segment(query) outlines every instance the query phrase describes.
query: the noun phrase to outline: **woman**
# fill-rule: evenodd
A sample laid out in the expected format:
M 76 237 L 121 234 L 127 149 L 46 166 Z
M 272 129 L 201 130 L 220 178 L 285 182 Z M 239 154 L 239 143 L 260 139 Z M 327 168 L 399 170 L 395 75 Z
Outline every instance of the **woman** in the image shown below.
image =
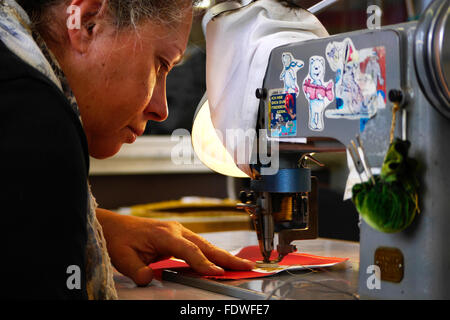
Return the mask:
M 164 121 L 168 114 L 165 93 L 166 75 L 181 58 L 186 47 L 192 19 L 192 0 L 163 1 L 159 0 L 0 0 L 0 139 L 2 180 L 7 189 L 1 194 L 4 231 L 2 235 L 4 270 L 7 279 L 1 294 L 14 298 L 115 299 L 117 295 L 114 288 L 111 263 L 122 273 L 132 278 L 137 285 L 147 285 L 154 277 L 148 263 L 172 256 L 184 259 L 198 272 L 211 275 L 224 273 L 222 267 L 247 270 L 253 268 L 253 263 L 238 258 L 208 243 L 204 239 L 174 222 L 169 223 L 129 216 L 123 216 L 98 208 L 88 186 L 89 157 L 106 158 L 118 152 L 123 143 L 132 143 L 143 133 L 147 120 Z M 81 280 L 76 282 L 77 269 Z

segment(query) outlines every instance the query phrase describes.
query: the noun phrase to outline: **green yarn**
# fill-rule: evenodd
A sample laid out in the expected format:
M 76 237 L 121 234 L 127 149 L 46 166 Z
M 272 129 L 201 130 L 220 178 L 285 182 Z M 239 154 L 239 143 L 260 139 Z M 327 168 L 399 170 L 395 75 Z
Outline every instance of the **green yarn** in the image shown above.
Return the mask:
M 385 157 L 380 174 L 375 176 L 375 185 L 371 181 L 354 185 L 352 190 L 353 194 L 352 199 L 358 211 L 366 223 L 376 230 L 383 232 L 390 233 L 399 232 L 409 226 L 418 212 L 419 214 L 418 199 L 418 192 L 419 184 L 416 177 L 417 167 L 417 161 L 408 157 L 408 152 L 410 145 L 410 141 L 404 141 L 396 138 L 391 144 Z

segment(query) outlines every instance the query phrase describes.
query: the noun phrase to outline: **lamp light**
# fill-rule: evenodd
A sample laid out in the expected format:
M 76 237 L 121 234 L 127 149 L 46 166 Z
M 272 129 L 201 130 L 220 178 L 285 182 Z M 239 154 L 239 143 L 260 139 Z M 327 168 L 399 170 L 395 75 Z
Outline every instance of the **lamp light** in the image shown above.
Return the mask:
M 191 137 L 194 151 L 203 164 L 212 170 L 221 174 L 234 177 L 245 178 L 249 176 L 239 169 L 235 163 L 232 157 L 227 150 L 219 137 L 220 132 L 217 132 L 213 125 L 210 114 L 210 110 L 207 98 L 207 93 L 205 93 L 197 108 L 194 118 Z

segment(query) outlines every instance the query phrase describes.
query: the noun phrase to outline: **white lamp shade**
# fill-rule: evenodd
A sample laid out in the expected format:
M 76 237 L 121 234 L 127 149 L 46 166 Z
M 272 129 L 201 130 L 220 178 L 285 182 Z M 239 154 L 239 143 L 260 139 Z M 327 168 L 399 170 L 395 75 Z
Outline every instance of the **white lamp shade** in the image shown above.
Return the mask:
M 232 157 L 227 150 L 219 137 L 218 133 L 214 127 L 211 119 L 209 106 L 206 93 L 197 109 L 194 121 L 191 135 L 193 148 L 196 154 L 203 164 L 212 170 L 221 174 L 234 177 L 245 178 L 249 176 L 239 169 L 235 163 Z

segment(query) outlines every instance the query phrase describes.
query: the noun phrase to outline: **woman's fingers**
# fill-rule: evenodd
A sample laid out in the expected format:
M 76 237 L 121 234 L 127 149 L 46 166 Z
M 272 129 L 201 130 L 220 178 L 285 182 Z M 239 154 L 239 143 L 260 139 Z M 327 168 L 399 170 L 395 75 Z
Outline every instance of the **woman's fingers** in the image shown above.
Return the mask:
M 196 244 L 182 237 L 177 237 L 175 241 L 171 247 L 171 251 L 175 257 L 185 260 L 194 270 L 202 274 L 209 275 L 221 275 L 225 272 L 223 269 L 217 266 L 206 258 L 202 251 Z
M 114 260 L 114 266 L 123 274 L 129 277 L 139 286 L 146 286 L 152 281 L 153 277 L 153 273 L 152 269 L 145 264 L 140 258 L 135 250 L 128 246 L 124 246 L 115 250 L 114 256 L 110 257 Z
M 215 265 L 205 257 L 205 256 L 196 244 L 183 237 L 183 231 L 184 227 L 178 222 L 156 222 L 156 223 L 151 230 L 152 244 L 156 249 L 158 255 L 170 255 L 184 260 L 195 270 L 200 273 L 208 275 L 220 275 L 224 273 L 223 269 Z
M 237 270 L 250 270 L 254 268 L 255 263 L 234 256 L 228 252 L 211 244 L 203 238 L 176 222 L 168 222 L 164 223 L 158 222 L 158 225 L 153 226 L 152 231 L 153 246 L 156 248 L 159 255 L 165 255 L 169 254 L 184 260 L 196 271 L 202 274 L 209 275 L 221 275 L 225 272 L 221 267 Z
M 210 243 L 205 239 L 186 228 L 183 228 L 183 236 L 190 241 L 197 245 L 206 257 L 216 264 L 230 269 L 237 270 L 250 270 L 255 267 L 255 263 L 251 261 L 237 257 L 231 254 L 225 250 L 219 248 L 215 246 Z

